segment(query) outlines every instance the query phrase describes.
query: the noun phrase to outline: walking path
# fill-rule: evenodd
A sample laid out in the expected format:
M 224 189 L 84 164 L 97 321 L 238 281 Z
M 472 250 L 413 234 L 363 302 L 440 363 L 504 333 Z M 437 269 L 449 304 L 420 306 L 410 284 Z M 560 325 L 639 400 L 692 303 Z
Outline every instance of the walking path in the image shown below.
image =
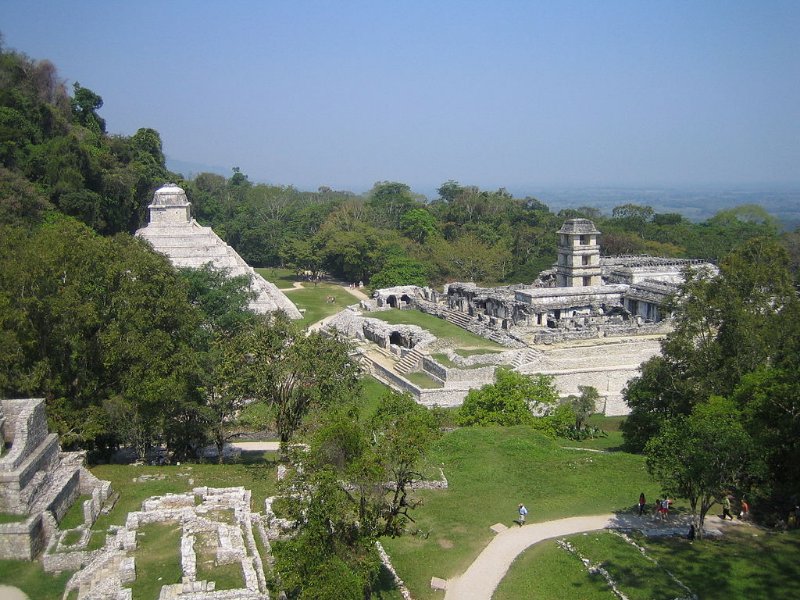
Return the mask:
M 29 598 L 26 594 L 16 587 L 0 584 L 0 599 L 5 600 L 29 600 Z
M 521 527 L 514 527 L 498 533 L 463 574 L 447 581 L 445 600 L 491 600 L 494 591 L 507 572 L 516 557 L 526 549 L 534 544 L 548 539 L 607 528 L 640 529 L 651 535 L 685 534 L 689 529 L 689 515 L 673 515 L 668 522 L 653 521 L 650 516 L 640 517 L 633 514 L 621 515 L 606 514 L 597 516 L 574 517 L 545 522 L 527 524 Z M 704 530 L 714 532 L 723 527 L 742 525 L 741 521 L 730 522 L 718 520 L 712 516 L 706 518 Z

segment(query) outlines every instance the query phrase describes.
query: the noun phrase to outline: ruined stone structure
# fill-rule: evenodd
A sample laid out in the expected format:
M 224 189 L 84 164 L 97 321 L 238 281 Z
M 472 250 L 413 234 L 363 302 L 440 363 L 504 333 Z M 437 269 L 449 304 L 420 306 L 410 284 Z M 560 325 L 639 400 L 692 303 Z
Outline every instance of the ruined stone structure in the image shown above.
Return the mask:
M 125 586 L 136 579 L 135 553 L 138 545 L 137 533 L 141 525 L 152 523 L 180 524 L 181 532 L 180 552 L 182 576 L 180 583 L 162 585 L 159 597 L 163 600 L 269 600 L 264 565 L 256 544 L 256 536 L 260 537 L 265 549 L 270 550 L 269 541 L 260 515 L 250 511 L 251 492 L 241 487 L 221 488 L 197 487 L 190 492 L 153 497 L 144 501 L 141 510 L 129 513 L 124 526 L 112 528 L 104 548 L 95 552 L 88 563 L 71 577 L 66 586 L 65 595 L 74 590 L 78 590 L 78 597 L 93 600 L 131 600 L 131 590 Z M 233 589 L 217 590 L 215 581 L 203 580 L 198 577 L 198 559 L 200 553 L 211 551 L 215 565 L 239 565 L 244 587 Z
M 19 521 L 0 525 L 0 558 L 32 560 L 45 548 L 55 532 L 56 525 L 80 494 L 91 495 L 89 514 L 96 518 L 99 507 L 108 497 L 111 483 L 98 480 L 84 467 L 84 453 L 61 453 L 57 434 L 48 432 L 44 399 L 13 399 L 0 401 L 0 431 L 6 449 L 0 457 L 0 512 L 19 516 Z
M 157 190 L 149 207 L 149 224 L 136 232 L 136 235 L 148 241 L 156 251 L 166 255 L 176 267 L 200 268 L 207 264 L 226 273 L 230 277 L 244 275 L 250 278 L 250 289 L 255 297 L 250 304 L 250 309 L 261 314 L 281 310 L 293 319 L 301 319 L 302 315 L 293 303 L 273 284 L 267 281 L 253 269 L 228 245 L 209 228 L 199 225 L 191 216 L 191 205 L 183 189 L 170 183 Z
M 558 262 L 552 271 L 543 273 L 533 285 L 515 285 L 484 289 L 471 283 L 453 283 L 445 287 L 447 307 L 481 321 L 490 329 L 507 331 L 510 337 L 528 345 L 614 336 L 626 337 L 650 334 L 664 334 L 668 329 L 666 306 L 670 298 L 677 294 L 687 269 L 701 269 L 709 273 L 717 272 L 713 265 L 698 260 L 635 256 L 600 257 L 598 239 L 600 233 L 589 219 L 568 219 L 559 232 Z
M 598 410 L 612 416 L 628 412 L 621 393 L 629 379 L 637 375 L 640 364 L 660 352 L 660 338 L 669 331 L 668 301 L 678 293 L 687 269 L 698 269 L 713 275 L 717 268 L 703 261 L 642 256 L 600 257 L 599 232 L 589 219 L 568 219 L 559 231 L 558 258 L 554 268 L 541 274 L 534 283 L 485 288 L 469 283 L 446 284 L 442 293 L 410 285 L 377 290 L 372 301 L 361 304 L 365 310 L 417 309 L 444 319 L 509 348 L 508 352 L 465 359 L 451 354 L 450 360 L 456 367 L 442 365 L 430 356 L 431 343 L 417 344 L 413 337 L 379 324 L 376 329 L 384 331 L 382 347 L 402 357 L 393 370 L 373 360 L 372 374 L 398 389 L 411 392 L 422 404 L 459 405 L 469 389 L 492 381 L 494 366 L 507 365 L 522 373 L 553 375 L 561 396 L 579 394 L 578 385 L 594 386 L 602 396 Z M 332 326 L 341 326 L 349 335 L 363 339 L 374 339 L 373 326 L 360 322 L 353 332 L 353 317 L 332 321 Z M 413 370 L 424 371 L 443 387 L 435 390 L 421 389 L 403 377 Z
M 587 219 L 571 219 L 566 221 L 559 231 L 558 256 L 556 268 L 557 285 L 561 287 L 594 286 L 601 285 L 600 253 L 598 241 L 599 232 L 591 221 Z

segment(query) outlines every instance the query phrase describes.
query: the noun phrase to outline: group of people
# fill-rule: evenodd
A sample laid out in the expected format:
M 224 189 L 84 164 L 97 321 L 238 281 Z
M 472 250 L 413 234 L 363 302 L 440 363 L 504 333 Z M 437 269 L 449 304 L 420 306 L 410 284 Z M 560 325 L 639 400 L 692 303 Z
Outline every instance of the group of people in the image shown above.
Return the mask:
M 673 502 L 668 497 L 657 499 L 654 504 L 653 517 L 664 521 L 668 520 L 670 507 Z M 722 501 L 723 513 L 721 516 L 724 521 L 727 517 L 734 521 L 734 517 L 731 512 L 731 495 L 726 495 Z M 739 519 L 744 520 L 749 519 L 750 506 L 746 499 L 742 498 L 738 515 Z M 645 513 L 647 504 L 644 492 L 641 492 L 638 503 L 638 515 L 642 517 Z
M 653 517 L 664 521 L 668 520 L 670 507 L 673 501 L 666 497 L 664 499 L 659 498 L 655 500 L 653 511 Z M 644 492 L 642 492 L 639 497 L 638 506 L 638 515 L 643 517 L 647 509 L 647 504 Z

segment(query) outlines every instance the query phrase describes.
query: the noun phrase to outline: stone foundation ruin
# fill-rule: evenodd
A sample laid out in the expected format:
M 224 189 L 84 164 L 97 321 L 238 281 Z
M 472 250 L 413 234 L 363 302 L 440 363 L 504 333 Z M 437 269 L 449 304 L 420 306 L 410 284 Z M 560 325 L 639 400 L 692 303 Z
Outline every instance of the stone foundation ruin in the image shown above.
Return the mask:
M 86 520 L 93 522 L 110 493 L 110 483 L 96 478 L 84 466 L 85 453 L 79 452 L 61 452 L 57 434 L 48 432 L 44 398 L 0 400 L 0 427 L 4 448 L 0 461 L 0 512 L 20 517 L 18 522 L 0 524 L 0 558 L 30 560 L 38 556 L 54 538 L 58 523 L 79 495 L 90 495 L 91 499 L 84 502 L 83 512 Z

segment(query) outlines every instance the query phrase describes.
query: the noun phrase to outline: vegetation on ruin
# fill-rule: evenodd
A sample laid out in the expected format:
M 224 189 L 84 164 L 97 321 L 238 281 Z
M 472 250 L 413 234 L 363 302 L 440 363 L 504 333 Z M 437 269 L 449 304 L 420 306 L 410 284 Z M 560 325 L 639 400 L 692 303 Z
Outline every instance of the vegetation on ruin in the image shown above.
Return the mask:
M 439 339 L 457 347 L 477 348 L 491 350 L 501 350 L 506 349 L 494 342 L 465 330 L 452 323 L 429 314 L 414 310 L 389 309 L 384 311 L 378 311 L 368 314 L 370 318 L 380 319 L 390 324 L 401 324 L 416 325 L 428 331 Z
M 72 504 L 60 521 L 59 526 L 62 529 L 70 529 L 78 527 L 84 523 L 83 504 L 85 500 L 91 500 L 91 495 L 85 494 L 87 495 L 79 495 Z

